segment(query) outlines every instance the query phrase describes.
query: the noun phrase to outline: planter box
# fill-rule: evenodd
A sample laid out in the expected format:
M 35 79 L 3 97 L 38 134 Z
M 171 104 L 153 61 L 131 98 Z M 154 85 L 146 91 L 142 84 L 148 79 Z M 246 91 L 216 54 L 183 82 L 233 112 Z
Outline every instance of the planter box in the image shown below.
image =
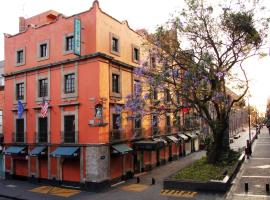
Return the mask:
M 245 158 L 245 154 L 242 154 L 239 158 L 237 163 L 231 176 L 227 176 L 222 180 L 212 180 L 205 182 L 201 181 L 183 180 L 177 180 L 173 178 L 172 177 L 176 174 L 173 174 L 167 178 L 163 180 L 163 188 L 166 189 L 176 189 L 191 190 L 202 191 L 221 192 L 225 192 L 230 188 L 231 184 L 232 181 L 238 172 Z

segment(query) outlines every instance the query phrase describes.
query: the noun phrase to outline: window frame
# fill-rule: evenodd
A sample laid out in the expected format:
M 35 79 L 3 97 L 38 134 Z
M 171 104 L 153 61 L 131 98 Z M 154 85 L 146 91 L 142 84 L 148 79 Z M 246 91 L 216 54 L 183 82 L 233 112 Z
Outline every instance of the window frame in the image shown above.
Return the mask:
M 40 61 L 46 60 L 49 59 L 50 45 L 49 40 L 44 40 L 46 41 L 43 41 L 37 44 L 37 60 Z M 46 45 L 46 56 L 41 56 L 41 47 L 42 45 Z
M 64 77 L 64 93 L 67 94 L 71 94 L 75 93 L 75 82 L 76 76 L 75 78 L 75 73 L 72 72 L 72 73 L 65 74 Z
M 64 54 L 69 54 L 74 53 L 74 34 L 72 33 L 68 33 L 70 34 L 65 34 L 63 37 L 63 54 L 66 55 Z M 73 48 L 71 49 L 67 49 L 67 39 L 71 37 L 73 37 L 73 41 L 71 45 L 72 45 Z
M 136 45 L 132 44 L 132 61 L 135 63 L 139 63 L 140 61 L 140 47 Z M 136 54 L 135 56 L 136 51 L 134 50 L 137 50 L 137 60 L 136 58 Z
M 17 49 L 16 48 L 15 59 L 15 66 L 20 66 L 25 65 L 25 47 Z M 21 52 L 22 52 L 23 56 L 22 54 L 22 61 L 20 62 L 18 62 L 18 53 Z
M 122 96 L 122 75 L 120 69 L 119 70 L 115 68 L 111 68 L 110 77 L 110 97 L 121 98 Z M 113 75 L 118 75 L 118 80 L 119 92 L 114 92 L 113 89 Z
M 110 52 L 115 55 L 120 56 L 120 43 L 121 45 L 120 41 L 120 37 L 112 33 L 110 33 Z M 113 40 L 116 39 L 117 41 L 117 46 L 118 48 L 116 52 L 113 48 Z
M 61 86 L 62 96 L 61 94 L 62 99 L 66 99 L 70 98 L 73 99 L 78 97 L 78 68 L 77 70 L 78 66 L 78 64 L 76 61 L 74 68 L 70 69 L 65 69 L 64 66 L 62 66 L 61 71 L 62 75 L 62 79 Z M 74 72 L 74 90 L 76 90 L 72 93 L 65 93 L 65 76 L 69 74 L 73 74 Z
M 25 96 L 24 98 L 25 90 L 26 89 L 25 86 L 24 82 L 23 82 L 16 83 L 16 87 L 15 85 L 16 91 L 16 98 L 17 102 L 19 100 L 24 100 Z M 20 87 L 21 84 L 23 87 Z M 23 89 L 22 90 L 22 91 L 19 90 Z M 18 98 L 21 97 L 23 98 Z

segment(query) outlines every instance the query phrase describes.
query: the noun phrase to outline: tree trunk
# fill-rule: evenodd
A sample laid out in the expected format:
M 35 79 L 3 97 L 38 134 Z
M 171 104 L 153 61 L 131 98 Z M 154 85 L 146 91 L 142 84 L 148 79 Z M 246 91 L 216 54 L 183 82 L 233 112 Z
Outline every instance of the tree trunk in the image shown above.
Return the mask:
M 207 153 L 207 160 L 208 162 L 213 164 L 225 161 L 227 161 L 227 159 L 229 155 L 230 150 L 229 141 L 229 119 L 220 119 L 216 121 L 216 125 L 213 129 L 213 141 L 210 146 Z

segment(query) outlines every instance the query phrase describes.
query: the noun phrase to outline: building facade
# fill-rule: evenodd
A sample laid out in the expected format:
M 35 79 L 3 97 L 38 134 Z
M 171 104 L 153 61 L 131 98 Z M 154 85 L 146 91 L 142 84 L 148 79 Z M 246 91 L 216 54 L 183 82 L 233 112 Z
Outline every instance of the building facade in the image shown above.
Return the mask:
M 78 185 L 86 189 L 95 191 L 123 179 L 131 177 L 136 173 L 149 170 L 186 154 L 184 144 L 192 138 L 178 132 L 172 126 L 172 119 L 170 113 L 156 124 L 156 116 L 147 116 L 143 118 L 127 119 L 128 113 L 124 111 L 125 97 L 133 92 L 136 84 L 140 84 L 140 80 L 133 73 L 133 68 L 139 65 L 141 57 L 148 57 L 142 48 L 144 37 L 131 29 L 126 21 L 120 22 L 101 10 L 98 1 L 94 1 L 92 7 L 87 11 L 68 17 L 51 10 L 32 17 L 28 19 L 20 18 L 19 33 L 15 35 L 5 35 L 5 86 L 4 121 L 10 122 L 4 124 L 5 160 L 6 177 L 11 177 L 53 182 L 60 184 Z

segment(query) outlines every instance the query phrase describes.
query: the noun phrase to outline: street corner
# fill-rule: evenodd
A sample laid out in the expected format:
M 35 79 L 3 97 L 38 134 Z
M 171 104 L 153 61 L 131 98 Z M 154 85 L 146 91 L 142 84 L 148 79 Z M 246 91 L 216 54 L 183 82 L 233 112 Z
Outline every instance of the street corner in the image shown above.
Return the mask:
M 39 186 L 41 187 L 37 187 L 28 191 L 37 193 L 46 194 L 62 197 L 70 197 L 80 193 L 82 191 L 75 189 L 70 189 L 58 187 L 50 186 Z
M 174 190 L 164 189 L 160 191 L 160 195 L 164 196 L 177 197 L 191 198 L 195 198 L 195 197 L 198 193 L 194 191 L 190 191 L 176 190 Z
M 141 192 L 145 190 L 149 187 L 149 185 L 139 184 L 128 184 L 130 185 L 122 186 L 121 189 L 127 191 Z

